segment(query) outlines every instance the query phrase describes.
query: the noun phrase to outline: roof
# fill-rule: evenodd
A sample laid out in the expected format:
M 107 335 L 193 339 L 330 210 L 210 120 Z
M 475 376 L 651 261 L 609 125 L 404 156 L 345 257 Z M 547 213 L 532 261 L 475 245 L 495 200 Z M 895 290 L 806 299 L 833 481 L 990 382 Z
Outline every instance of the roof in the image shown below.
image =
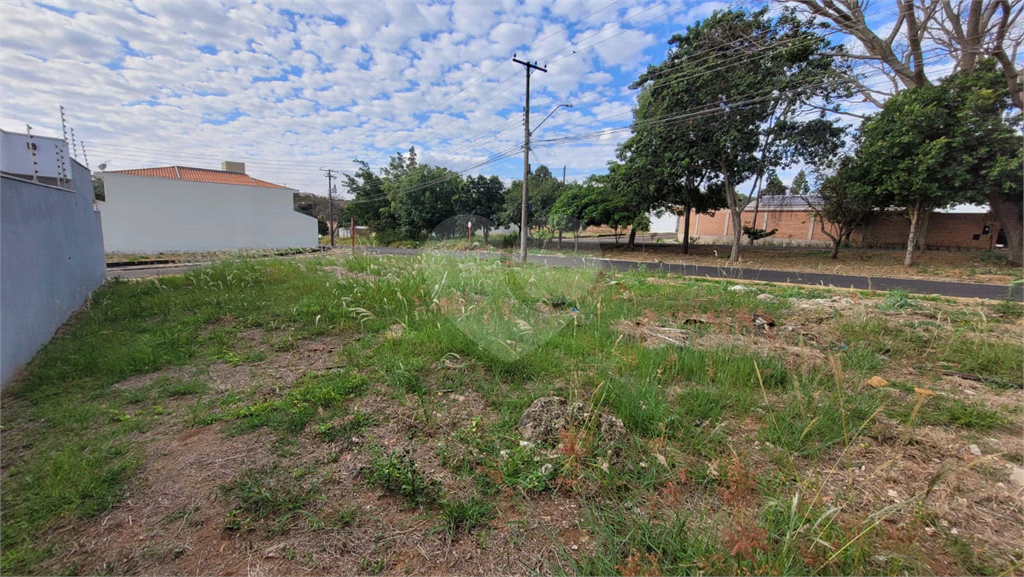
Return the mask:
M 936 210 L 937 213 L 956 214 L 987 214 L 990 210 L 989 205 L 959 204 L 950 207 Z
M 818 207 L 821 203 L 820 197 L 810 195 L 805 198 L 797 195 L 782 195 L 772 196 L 768 196 L 761 196 L 760 201 L 757 205 L 758 209 L 762 211 L 806 211 L 810 210 L 807 203 L 808 201 Z M 744 211 L 753 211 L 755 206 L 755 200 L 751 200 L 745 207 Z
M 114 174 L 155 178 L 163 178 L 197 182 L 251 186 L 266 188 L 272 188 L 287 189 L 287 187 L 260 180 L 243 173 L 237 173 L 218 170 L 206 169 L 178 166 L 108 171 L 104 174 Z

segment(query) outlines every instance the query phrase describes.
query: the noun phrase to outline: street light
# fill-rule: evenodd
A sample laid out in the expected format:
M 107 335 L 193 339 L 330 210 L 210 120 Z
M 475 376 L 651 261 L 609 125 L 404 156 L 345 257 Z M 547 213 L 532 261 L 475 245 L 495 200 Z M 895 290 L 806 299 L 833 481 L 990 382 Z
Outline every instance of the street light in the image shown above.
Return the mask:
M 531 130 L 529 124 L 529 102 L 527 98 L 527 105 L 525 109 L 524 166 L 523 189 L 522 200 L 520 230 L 520 262 L 526 263 L 527 259 L 528 223 L 528 189 L 530 137 L 546 120 L 552 116 L 555 111 L 562 107 L 571 108 L 572 104 L 566 103 L 560 104 L 553 108 L 543 120 L 535 127 Z M 527 93 L 529 84 L 527 81 Z
M 558 105 L 550 111 L 548 115 L 530 132 L 531 135 L 549 118 L 552 116 L 555 111 L 562 107 L 568 108 L 572 108 L 574 106 L 570 103 L 564 103 Z

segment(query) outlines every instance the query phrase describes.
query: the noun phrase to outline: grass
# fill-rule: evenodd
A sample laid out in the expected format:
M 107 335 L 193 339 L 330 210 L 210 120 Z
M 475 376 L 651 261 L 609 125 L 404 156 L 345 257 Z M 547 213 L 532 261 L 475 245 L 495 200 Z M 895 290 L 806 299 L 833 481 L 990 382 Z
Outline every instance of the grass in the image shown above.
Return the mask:
M 316 482 L 302 480 L 309 474 L 305 471 L 287 472 L 272 468 L 263 470 L 246 469 L 230 483 L 220 487 L 220 491 L 233 506 L 228 512 L 224 528 L 233 531 L 247 532 L 260 522 L 268 520 L 273 522 L 268 531 L 279 533 L 297 518 L 305 519 L 311 527 L 322 524 L 314 514 L 313 509 L 320 497 L 321 490 Z
M 222 527 L 261 539 L 380 526 L 380 519 L 337 497 L 335 475 L 354 461 L 365 464 L 357 490 L 390 494 L 412 520 L 425 517 L 449 542 L 473 533 L 480 543 L 511 530 L 505 512 L 563 499 L 587 512 L 579 527 L 594 539 L 584 551 L 562 554 L 573 571 L 586 574 L 776 573 L 794 574 L 915 572 L 942 548 L 933 543 L 915 553 L 897 549 L 870 515 L 887 504 L 857 502 L 836 511 L 820 492 L 837 474 L 857 465 L 850 456 L 884 436 L 873 421 L 881 413 L 910 430 L 925 426 L 1002 435 L 1020 415 L 948 394 L 930 397 L 915 411 L 914 387 L 937 388 L 945 370 L 971 373 L 992 384 L 985 394 L 1015 395 L 1023 366 L 1012 314 L 895 294 L 854 295 L 867 304 L 853 312 L 795 310 L 787 299 L 829 299 L 835 293 L 821 288 L 759 286 L 756 291 L 731 292 L 726 281 L 663 279 L 648 272 L 619 274 L 513 265 L 433 254 L 417 257 L 229 261 L 161 280 L 109 282 L 38 356 L 4 398 L 2 573 L 61 571 L 49 564 L 64 545 L 51 531 L 110 511 L 128 490 L 144 491 L 135 473 L 149 455 L 142 436 L 215 424 L 224 436 L 271 432 L 275 465 L 240 470 L 216 492 L 229 511 Z M 622 419 L 627 435 L 610 443 L 598 438 L 592 424 L 568 431 L 546 448 L 519 444 L 518 419 L 535 398 L 554 394 Z M 341 343 L 330 359 L 284 382 L 267 370 L 279 355 L 298 355 L 303 343 L 325 337 Z M 621 321 L 689 331 L 686 346 L 646 343 L 621 332 Z M 383 542 L 358 553 L 365 573 L 394 570 Z M 210 362 L 256 377 L 229 391 L 214 385 Z M 748 322 L 753 313 L 771 316 L 779 327 L 763 335 Z M 957 571 L 975 570 L 976 559 L 961 553 L 950 561 Z M 877 391 L 862 384 L 874 374 L 886 375 L 894 385 Z M 813 348 L 823 362 L 796 361 L 792 348 Z M 776 302 L 757 301 L 759 292 L 772 292 Z M 986 568 L 1004 572 L 1017 566 L 996 563 Z M 828 495 L 856 502 L 856 493 Z

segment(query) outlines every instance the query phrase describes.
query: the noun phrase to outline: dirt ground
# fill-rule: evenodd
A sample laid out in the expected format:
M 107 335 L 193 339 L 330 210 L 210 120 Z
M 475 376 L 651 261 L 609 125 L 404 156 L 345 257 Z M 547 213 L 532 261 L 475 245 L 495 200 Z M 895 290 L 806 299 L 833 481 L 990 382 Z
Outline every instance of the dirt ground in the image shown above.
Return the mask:
M 45 571 L 84 574 L 215 575 L 413 574 L 417 575 L 573 573 L 567 560 L 587 553 L 594 545 L 579 494 L 557 491 L 522 497 L 506 493 L 496 497 L 496 514 L 483 529 L 449 538 L 434 519 L 365 482 L 360 470 L 369 463 L 358 438 L 324 443 L 307 431 L 288 446 L 266 428 L 230 437 L 227 422 L 194 428 L 183 418 L 167 418 L 132 441 L 144 448 L 146 459 L 124 499 L 104 515 L 67 522 L 43 538 L 55 545 L 56 554 L 46 562 Z M 899 508 L 880 523 L 895 538 L 913 537 L 901 546 L 934 550 L 929 571 L 948 574 L 936 528 L 972 537 L 1000 555 L 1020 550 L 1022 492 L 1006 479 L 1011 469 L 1024 458 L 1024 441 L 1018 431 L 994 431 L 979 442 L 981 455 L 972 452 L 962 434 L 934 426 L 911 430 L 880 417 L 881 428 L 824 461 L 837 466 L 804 470 L 801 477 L 820 486 L 821 501 L 865 517 L 893 505 Z M 621 322 L 620 332 L 649 346 L 691 346 L 706 348 L 737 345 L 782 353 L 798 364 L 828 363 L 814 343 L 828 338 L 816 328 L 816 320 L 835 314 L 868 314 L 870 303 L 840 297 L 794 302 L 794 315 L 783 324 L 763 317 L 678 319 L 676 325 L 707 324 L 723 328 L 699 336 L 664 326 L 666 319 L 645 318 Z M 389 449 L 408 449 L 426 476 L 439 480 L 449 495 L 471 490 L 438 460 L 438 443 L 457 444 L 454 433 L 475 423 L 493 421 L 498 417 L 477 392 L 437 392 L 432 415 L 426 417 L 414 402 L 376 384 L 367 395 L 353 401 L 352 410 L 375 414 L 378 422 L 362 434 Z M 143 386 L 160 376 L 207 379 L 214 395 L 259 391 L 268 396 L 276 385 L 287 386 L 306 373 L 335 367 L 343 337 L 301 341 L 283 352 L 269 345 L 280 337 L 250 329 L 239 336 L 242 347 L 266 352 L 265 360 L 237 365 L 221 362 L 169 369 L 120 382 L 114 390 Z M 288 472 L 311 468 L 323 491 L 316 515 L 323 521 L 355 509 L 355 521 L 341 526 L 328 522 L 316 527 L 300 516 L 288 520 L 282 532 L 229 530 L 225 525 L 232 507 L 220 489 L 247 470 L 275 467 Z M 932 385 L 937 393 L 994 406 L 1024 405 L 1024 390 L 998 391 L 952 375 Z M 756 442 L 756 428 L 736 424 L 732 441 L 749 470 L 772 470 L 782 451 Z M 919 491 L 940 470 L 945 472 L 925 505 L 905 505 L 921 498 Z M 193 399 L 179 396 L 165 402 L 169 415 L 185 415 Z M 672 504 L 685 498 L 669 495 Z M 707 506 L 691 500 L 693 509 Z M 864 383 L 850 383 L 855 391 Z
M 1004 253 L 991 253 L 975 251 L 923 251 L 915 255 L 915 264 L 909 268 L 903 266 L 904 252 L 891 250 L 842 249 L 836 261 L 829 258 L 830 250 L 777 247 L 746 246 L 742 248 L 740 261 L 735 267 L 858 276 L 963 281 L 985 284 L 1004 285 L 1022 276 L 1021 268 L 1006 266 Z M 630 251 L 623 248 L 601 247 L 605 258 L 710 266 L 732 266 L 727 261 L 730 248 L 718 246 L 691 245 L 689 254 L 683 256 L 681 244 L 650 244 Z

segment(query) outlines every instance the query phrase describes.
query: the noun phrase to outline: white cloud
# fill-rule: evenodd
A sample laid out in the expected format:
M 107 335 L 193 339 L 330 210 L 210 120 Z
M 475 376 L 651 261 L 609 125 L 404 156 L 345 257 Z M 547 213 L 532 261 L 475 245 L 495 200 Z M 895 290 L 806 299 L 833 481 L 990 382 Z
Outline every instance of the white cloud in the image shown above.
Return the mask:
M 319 192 L 327 186 L 317 168 L 325 165 L 351 171 L 354 157 L 378 166 L 397 151 L 416 145 L 422 160 L 460 169 L 522 143 L 523 69 L 510 61 L 513 52 L 530 59 L 547 58 L 549 73 L 534 73 L 531 90 L 534 125 L 559 102 L 577 102 L 577 108 L 555 112 L 537 135 L 547 139 L 628 124 L 635 94 L 624 88 L 635 79 L 637 68 L 662 59 L 669 35 L 682 31 L 682 22 L 653 18 L 669 9 L 685 8 L 690 18 L 707 11 L 706 4 L 653 4 L 645 0 L 502 0 L 494 2 L 345 2 L 325 0 L 140 3 L 141 13 L 127 0 L 88 4 L 62 0 L 48 0 L 56 11 L 26 0 L 5 3 L 0 14 L 0 71 L 4 80 L 1 124 L 7 129 L 23 130 L 25 121 L 50 134 L 60 134 L 58 107 L 63 103 L 78 137 L 87 143 L 92 164 L 110 159 L 113 169 L 176 164 L 218 167 L 221 160 L 242 160 L 255 177 Z M 603 170 L 624 132 L 595 140 L 537 150 L 538 162 L 570 166 L 570 173 Z M 512 179 L 521 172 L 521 160 L 514 158 L 473 171 Z

